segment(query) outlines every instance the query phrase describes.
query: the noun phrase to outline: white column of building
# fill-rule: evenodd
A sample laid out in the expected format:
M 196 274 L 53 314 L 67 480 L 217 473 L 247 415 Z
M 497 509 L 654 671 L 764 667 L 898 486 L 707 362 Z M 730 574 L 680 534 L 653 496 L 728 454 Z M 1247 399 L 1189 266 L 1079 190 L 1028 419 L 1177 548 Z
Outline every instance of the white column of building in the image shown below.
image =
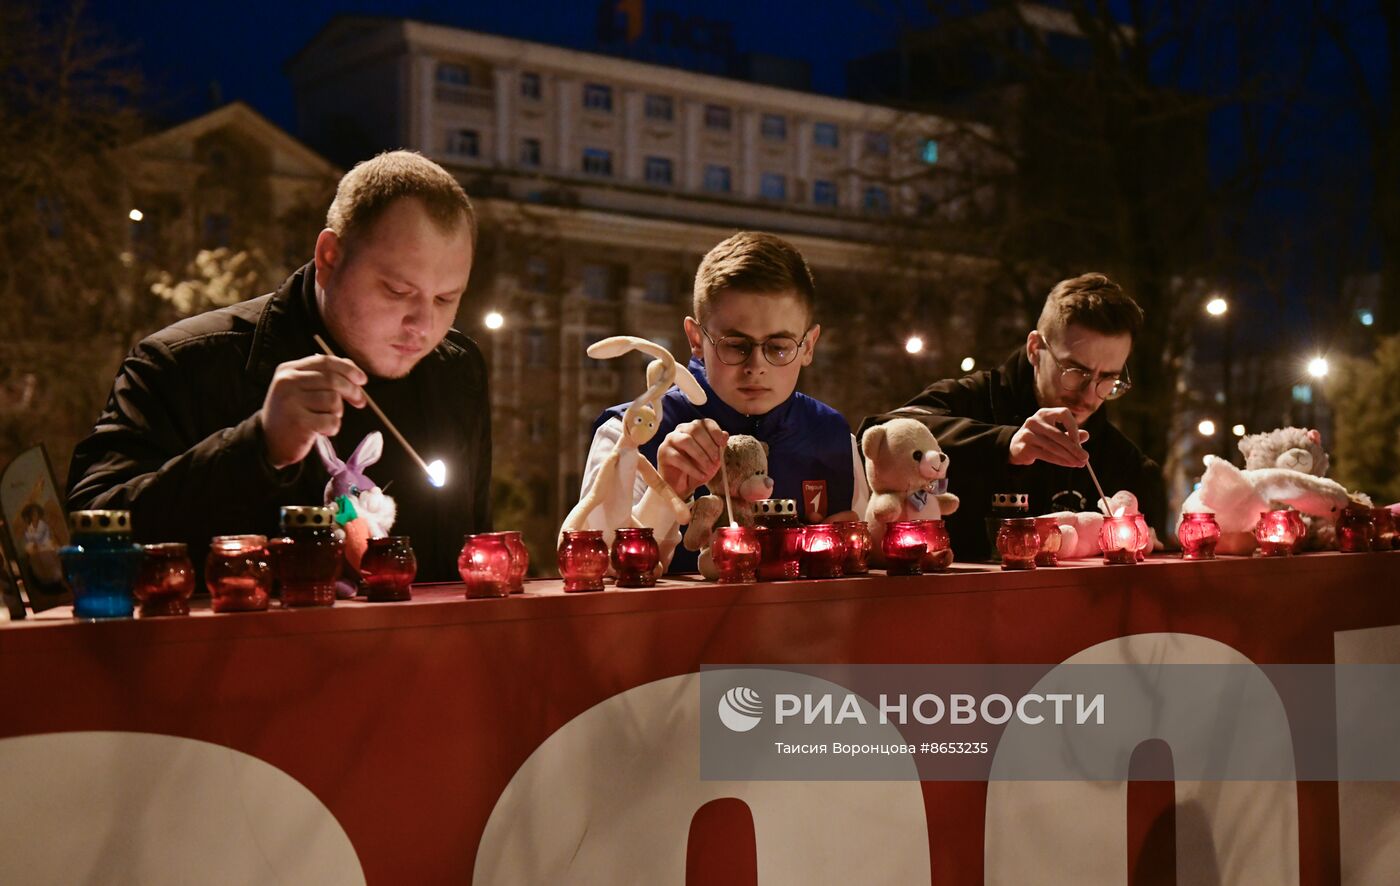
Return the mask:
M 515 165 L 516 157 L 514 146 L 513 120 L 515 111 L 515 99 L 518 93 L 518 75 L 514 69 L 496 68 L 494 75 L 495 105 L 495 160 L 498 165 L 507 167 Z
M 741 194 L 748 199 L 758 199 L 760 192 L 760 174 L 757 151 L 759 114 L 755 111 L 750 109 L 742 109 L 739 114 Z
M 581 163 L 573 136 L 574 132 L 574 122 L 577 116 L 580 94 L 577 81 L 560 77 L 555 82 L 556 99 L 557 103 L 556 113 L 557 131 L 556 129 L 555 166 L 561 173 L 567 174 L 579 171 Z
M 412 69 L 408 79 L 408 88 L 412 97 L 411 104 L 413 119 L 410 123 L 412 130 L 407 134 L 411 144 L 417 142 L 413 147 L 430 156 L 440 156 L 445 153 L 445 133 L 439 132 L 435 113 L 436 105 L 434 92 L 436 80 L 436 59 L 429 54 L 413 55 Z
M 633 182 L 643 180 L 642 134 L 643 108 L 645 97 L 641 90 L 623 90 L 622 99 L 622 130 L 619 142 L 622 155 L 619 167 L 624 180 Z
M 793 117 L 793 135 L 796 139 L 796 174 L 805 189 L 804 201 L 810 204 L 814 198 L 814 183 L 811 165 L 812 143 L 812 124 L 807 120 Z
M 687 100 L 683 100 L 681 118 L 683 149 L 682 169 L 677 178 L 684 188 L 691 190 L 699 190 L 703 180 L 703 168 L 700 158 L 700 141 L 703 122 L 703 102 Z
M 839 138 L 844 139 L 845 151 L 847 159 L 846 166 L 851 171 L 848 177 L 849 200 L 848 205 L 857 210 L 863 208 L 862 178 L 857 171 L 860 167 L 864 133 L 858 128 L 853 126 L 849 127 L 841 126 L 839 130 Z

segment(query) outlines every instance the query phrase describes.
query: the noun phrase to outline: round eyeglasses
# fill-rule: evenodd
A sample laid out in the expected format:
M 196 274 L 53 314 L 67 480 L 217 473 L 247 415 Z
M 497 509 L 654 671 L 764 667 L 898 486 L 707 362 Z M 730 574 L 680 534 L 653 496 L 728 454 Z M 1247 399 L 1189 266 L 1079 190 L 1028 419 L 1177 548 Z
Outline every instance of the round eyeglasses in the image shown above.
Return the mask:
M 761 348 L 765 359 L 773 366 L 784 366 L 790 364 L 797 356 L 807 337 L 806 333 L 799 341 L 787 336 L 773 336 L 758 342 L 745 336 L 726 336 L 716 339 L 701 325 L 701 331 L 714 348 L 719 360 L 726 365 L 740 365 L 747 362 L 756 347 Z
M 1120 398 L 1133 387 L 1126 366 L 1121 374 L 1107 374 L 1096 378 L 1094 373 L 1086 369 L 1073 366 L 1066 367 L 1046 343 L 1044 350 L 1059 370 L 1058 383 L 1061 390 L 1067 393 L 1080 393 L 1091 387 L 1098 398 L 1107 401 Z

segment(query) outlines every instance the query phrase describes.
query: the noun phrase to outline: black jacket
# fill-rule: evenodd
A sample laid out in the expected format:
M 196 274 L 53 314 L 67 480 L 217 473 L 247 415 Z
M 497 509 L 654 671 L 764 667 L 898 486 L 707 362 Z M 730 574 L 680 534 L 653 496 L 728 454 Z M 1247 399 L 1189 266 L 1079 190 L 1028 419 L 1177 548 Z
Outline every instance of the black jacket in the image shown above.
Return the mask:
M 315 298 L 313 265 L 295 272 L 275 293 L 183 320 L 141 341 L 122 362 L 107 403 L 91 434 L 76 447 L 69 472 L 69 508 L 130 508 L 137 542 L 185 541 L 200 565 L 212 535 L 247 533 L 276 535 L 280 505 L 322 503 L 328 475 L 314 449 L 301 464 L 277 471 L 267 462 L 259 411 L 277 365 L 320 352 L 311 336 L 317 332 L 337 347 L 323 326 Z M 343 461 L 370 430 L 384 431 L 384 456 L 365 473 L 397 501 L 397 519 L 390 532 L 412 537 L 421 581 L 457 579 L 456 560 L 464 534 L 490 528 L 491 428 L 486 365 L 476 344 L 455 329 L 403 379 L 371 379 L 365 389 L 427 462 L 440 457 L 448 468 L 448 485 L 437 490 L 370 409 L 346 407 L 340 433 L 331 441 Z
M 991 552 L 984 524 L 994 492 L 1028 492 L 1032 516 L 1064 509 L 1099 510 L 1093 482 L 1087 470 L 1068 468 L 1041 461 L 1023 467 L 1007 463 L 1012 436 L 1039 407 L 1035 394 L 1033 369 L 1021 348 L 1000 367 L 934 383 L 898 410 L 866 418 L 860 430 L 896 417 L 916 418 L 928 426 L 949 458 L 949 491 L 960 497 L 960 508 L 946 520 L 955 556 L 961 560 L 985 560 Z M 1104 405 L 1081 427 L 1091 435 L 1084 448 L 1107 495 L 1124 488 L 1134 493 L 1150 525 L 1162 532 L 1166 496 L 1160 468 L 1109 422 Z

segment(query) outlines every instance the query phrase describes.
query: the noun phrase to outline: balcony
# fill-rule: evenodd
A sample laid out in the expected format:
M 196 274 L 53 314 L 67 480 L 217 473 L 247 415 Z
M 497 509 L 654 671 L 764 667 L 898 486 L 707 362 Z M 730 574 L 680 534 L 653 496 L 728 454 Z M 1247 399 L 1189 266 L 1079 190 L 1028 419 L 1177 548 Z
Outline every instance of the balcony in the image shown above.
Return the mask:
M 487 87 L 474 86 L 439 82 L 434 86 L 434 96 L 437 102 L 466 107 L 490 109 L 495 108 L 495 98 L 494 91 Z

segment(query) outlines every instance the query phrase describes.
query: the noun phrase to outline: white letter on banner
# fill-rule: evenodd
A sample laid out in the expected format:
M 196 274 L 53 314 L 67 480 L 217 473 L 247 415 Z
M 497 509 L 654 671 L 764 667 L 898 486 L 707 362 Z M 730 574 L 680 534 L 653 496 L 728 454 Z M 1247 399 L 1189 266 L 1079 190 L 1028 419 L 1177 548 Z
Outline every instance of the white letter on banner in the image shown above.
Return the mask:
M 898 701 L 897 705 L 890 705 L 888 697 L 884 694 L 880 694 L 879 721 L 882 725 L 891 723 L 890 714 L 897 713 L 898 717 L 894 722 L 902 725 L 907 722 L 907 696 L 901 693 L 897 697 Z
M 1181 724 L 1201 723 L 1200 711 L 1187 712 L 1146 684 L 1138 697 L 1115 697 L 1115 722 L 1150 722 L 1158 728 L 1124 739 L 1106 731 L 1023 725 L 1024 720 L 1008 724 L 996 749 L 987 796 L 984 847 L 985 883 L 991 886 L 1032 883 L 1044 886 L 1126 883 L 1128 876 L 1126 807 L 1128 790 L 1127 771 L 1113 781 L 1015 780 L 1017 763 L 1042 751 L 1066 759 L 1122 759 L 1125 770 L 1134 748 L 1143 741 L 1159 737 L 1172 748 L 1179 774 L 1192 751 L 1217 738 L 1222 723 L 1211 722 L 1212 736 L 1203 736 Z M 1191 781 L 1178 779 L 1175 784 L 1176 803 L 1198 826 L 1177 828 L 1177 877 L 1181 883 L 1214 882 L 1248 875 L 1249 882 L 1296 886 L 1300 878 L 1296 781 Z M 1151 633 L 1121 637 L 1092 646 L 1066 660 L 1064 665 L 1217 664 L 1250 665 L 1250 660 L 1231 647 L 1208 638 L 1183 633 Z M 1255 668 L 1254 672 L 1273 694 L 1267 715 L 1237 726 L 1236 747 L 1257 749 L 1272 741 L 1271 752 L 1292 760 L 1292 741 L 1287 715 L 1266 676 Z M 1058 667 L 1046 675 L 1034 688 L 1051 699 L 1050 690 L 1071 686 L 1083 674 L 1057 673 Z
M 1058 694 L 1047 693 L 1045 697 L 1048 700 L 1054 702 L 1055 707 L 1054 722 L 1057 726 L 1065 723 L 1064 708 L 1063 710 L 1064 703 L 1070 701 L 1072 697 L 1069 693 L 1056 693 Z
M 836 726 L 851 720 L 862 725 L 866 725 L 866 720 L 860 707 L 858 697 L 853 694 L 847 694 L 835 719 Z
M 1076 722 L 1080 725 L 1087 723 L 1090 717 L 1096 715 L 1096 725 L 1103 725 L 1105 721 L 1104 704 L 1104 698 L 1103 694 L 1098 694 L 1086 705 L 1083 695 L 1076 695 L 1077 713 Z
M 945 713 L 945 705 L 941 697 L 934 694 L 922 694 L 916 698 L 913 709 L 916 720 L 923 724 L 930 725 L 940 722 Z M 922 713 L 926 702 L 932 702 L 936 712 L 930 717 Z
M 779 693 L 775 695 L 775 723 L 780 724 L 784 723 L 786 717 L 796 715 L 801 709 L 801 701 L 799 697 L 793 694 Z
M 1032 725 L 1036 725 L 1044 722 L 1044 716 L 1039 714 L 1032 716 L 1027 713 L 1026 707 L 1029 702 L 1043 703 L 1044 699 L 1041 695 L 1034 693 L 1028 693 L 1019 699 L 1017 705 L 1017 718 L 1020 722 Z
M 830 694 L 824 694 L 814 706 L 811 694 L 805 696 L 805 706 L 803 720 L 805 724 L 812 724 L 816 722 L 819 715 L 822 716 L 822 723 L 830 725 L 832 721 L 832 698 Z
M 951 694 L 949 701 L 949 723 L 961 725 L 975 722 L 976 717 L 975 698 L 967 694 Z
M 981 714 L 982 720 L 990 724 L 999 725 L 1008 721 L 1012 715 L 1012 703 L 1007 696 L 1000 694 L 992 694 L 983 699 L 981 705 Z M 1002 712 L 999 716 L 994 718 L 989 711 L 989 705 L 995 701 L 1002 705 Z
M 516 772 L 490 814 L 478 850 L 472 882 L 507 885 L 548 883 L 595 884 L 643 883 L 658 886 L 684 886 L 688 837 L 695 812 L 712 800 L 733 797 L 747 804 L 754 820 L 758 883 L 930 883 L 929 836 L 923 796 L 913 756 L 904 757 L 909 780 L 869 781 L 700 781 L 700 674 L 689 674 L 659 680 L 622 692 L 581 713 L 547 738 Z M 871 725 L 868 734 L 890 744 L 903 743 L 897 728 Z M 753 669 L 727 671 L 736 685 L 745 685 Z

